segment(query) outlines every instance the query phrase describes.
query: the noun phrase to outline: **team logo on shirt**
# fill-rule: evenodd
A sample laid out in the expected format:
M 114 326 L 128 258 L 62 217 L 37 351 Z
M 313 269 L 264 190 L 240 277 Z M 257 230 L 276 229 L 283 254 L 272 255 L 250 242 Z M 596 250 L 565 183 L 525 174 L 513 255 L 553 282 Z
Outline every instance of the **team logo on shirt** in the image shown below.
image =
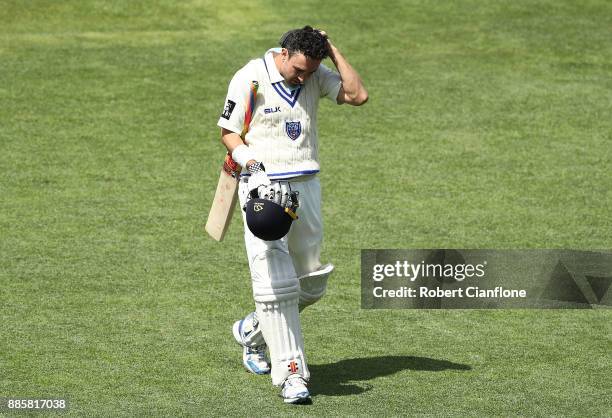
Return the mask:
M 223 112 L 221 115 L 221 117 L 226 119 L 229 120 L 234 109 L 236 105 L 236 103 L 231 100 L 228 99 Z
M 290 139 L 295 140 L 300 136 L 301 132 L 301 122 L 299 121 L 295 122 L 291 121 L 293 122 L 286 122 L 286 125 L 285 130 Z

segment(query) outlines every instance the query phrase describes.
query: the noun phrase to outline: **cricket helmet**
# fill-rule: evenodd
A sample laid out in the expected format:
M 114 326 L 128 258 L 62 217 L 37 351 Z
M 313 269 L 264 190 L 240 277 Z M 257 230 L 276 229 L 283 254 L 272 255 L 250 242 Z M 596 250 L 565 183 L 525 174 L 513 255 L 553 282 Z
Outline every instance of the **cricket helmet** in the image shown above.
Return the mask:
M 288 233 L 292 223 L 297 217 L 291 207 L 284 207 L 268 199 L 256 198 L 252 198 L 246 204 L 246 219 L 249 230 L 257 237 L 266 241 L 274 241 L 282 238 Z

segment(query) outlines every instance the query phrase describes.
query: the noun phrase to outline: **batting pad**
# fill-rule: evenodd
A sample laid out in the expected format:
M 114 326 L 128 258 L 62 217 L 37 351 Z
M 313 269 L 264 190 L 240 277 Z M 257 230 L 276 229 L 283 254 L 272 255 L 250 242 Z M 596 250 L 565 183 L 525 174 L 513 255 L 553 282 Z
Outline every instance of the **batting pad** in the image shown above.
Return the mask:
M 278 249 L 269 249 L 254 258 L 251 264 L 251 270 L 253 282 L 253 292 L 259 326 L 269 349 L 272 368 L 271 372 L 273 385 L 281 385 L 287 376 L 296 373 L 308 380 L 309 375 L 304 354 L 304 345 L 298 310 L 299 290 L 299 282 L 296 276 L 289 254 Z
M 299 283 L 300 287 L 299 294 L 299 310 L 300 312 L 309 306 L 315 303 L 323 297 L 326 291 L 328 278 L 334 269 L 333 264 L 327 264 L 316 271 L 299 277 Z
M 304 345 L 298 311 L 298 296 L 296 292 L 293 298 L 276 302 L 256 302 L 258 316 L 263 334 L 269 349 L 271 362 L 271 375 L 273 385 L 280 386 L 288 376 L 296 373 L 301 375 L 304 379 L 308 380 L 310 376 L 304 354 Z
M 253 295 L 256 302 L 272 302 L 294 297 L 297 293 L 299 289 L 299 283 L 290 257 L 288 253 L 276 248 L 270 248 L 258 254 L 252 261 L 250 266 L 252 279 Z
M 252 347 L 258 347 L 264 345 L 265 341 L 259 325 L 259 322 L 254 311 L 245 317 L 242 322 L 242 328 L 240 334 L 242 338 L 243 343 L 247 346 Z

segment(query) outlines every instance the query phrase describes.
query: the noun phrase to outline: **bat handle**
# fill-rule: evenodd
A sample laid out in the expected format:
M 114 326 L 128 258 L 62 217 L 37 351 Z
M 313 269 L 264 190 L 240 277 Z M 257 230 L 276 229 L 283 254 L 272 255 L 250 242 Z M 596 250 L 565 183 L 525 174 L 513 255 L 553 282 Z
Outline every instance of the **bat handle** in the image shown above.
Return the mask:
M 232 158 L 230 153 L 228 152 L 226 155 L 223 165 L 223 170 L 228 174 L 235 178 L 237 178 L 240 173 L 241 169 L 241 168 Z

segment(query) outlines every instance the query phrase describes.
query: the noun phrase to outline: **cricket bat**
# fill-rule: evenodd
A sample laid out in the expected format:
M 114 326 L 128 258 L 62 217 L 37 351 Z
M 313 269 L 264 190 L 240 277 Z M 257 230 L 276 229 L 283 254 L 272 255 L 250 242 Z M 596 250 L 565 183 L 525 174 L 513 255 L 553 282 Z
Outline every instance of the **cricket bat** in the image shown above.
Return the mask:
M 230 225 L 235 206 L 238 199 L 238 185 L 241 168 L 232 158 L 229 152 L 225 158 L 215 193 L 215 194 L 205 227 L 206 232 L 217 241 L 222 241 Z M 258 86 L 257 81 L 252 81 L 250 87 L 250 91 L 246 106 L 244 125 L 241 135 L 243 141 L 248 131 L 253 114 Z
M 227 231 L 231 221 L 237 199 L 237 195 L 240 167 L 231 157 L 228 153 L 223 164 L 212 205 L 209 214 L 205 229 L 210 236 L 217 241 L 222 241 Z

